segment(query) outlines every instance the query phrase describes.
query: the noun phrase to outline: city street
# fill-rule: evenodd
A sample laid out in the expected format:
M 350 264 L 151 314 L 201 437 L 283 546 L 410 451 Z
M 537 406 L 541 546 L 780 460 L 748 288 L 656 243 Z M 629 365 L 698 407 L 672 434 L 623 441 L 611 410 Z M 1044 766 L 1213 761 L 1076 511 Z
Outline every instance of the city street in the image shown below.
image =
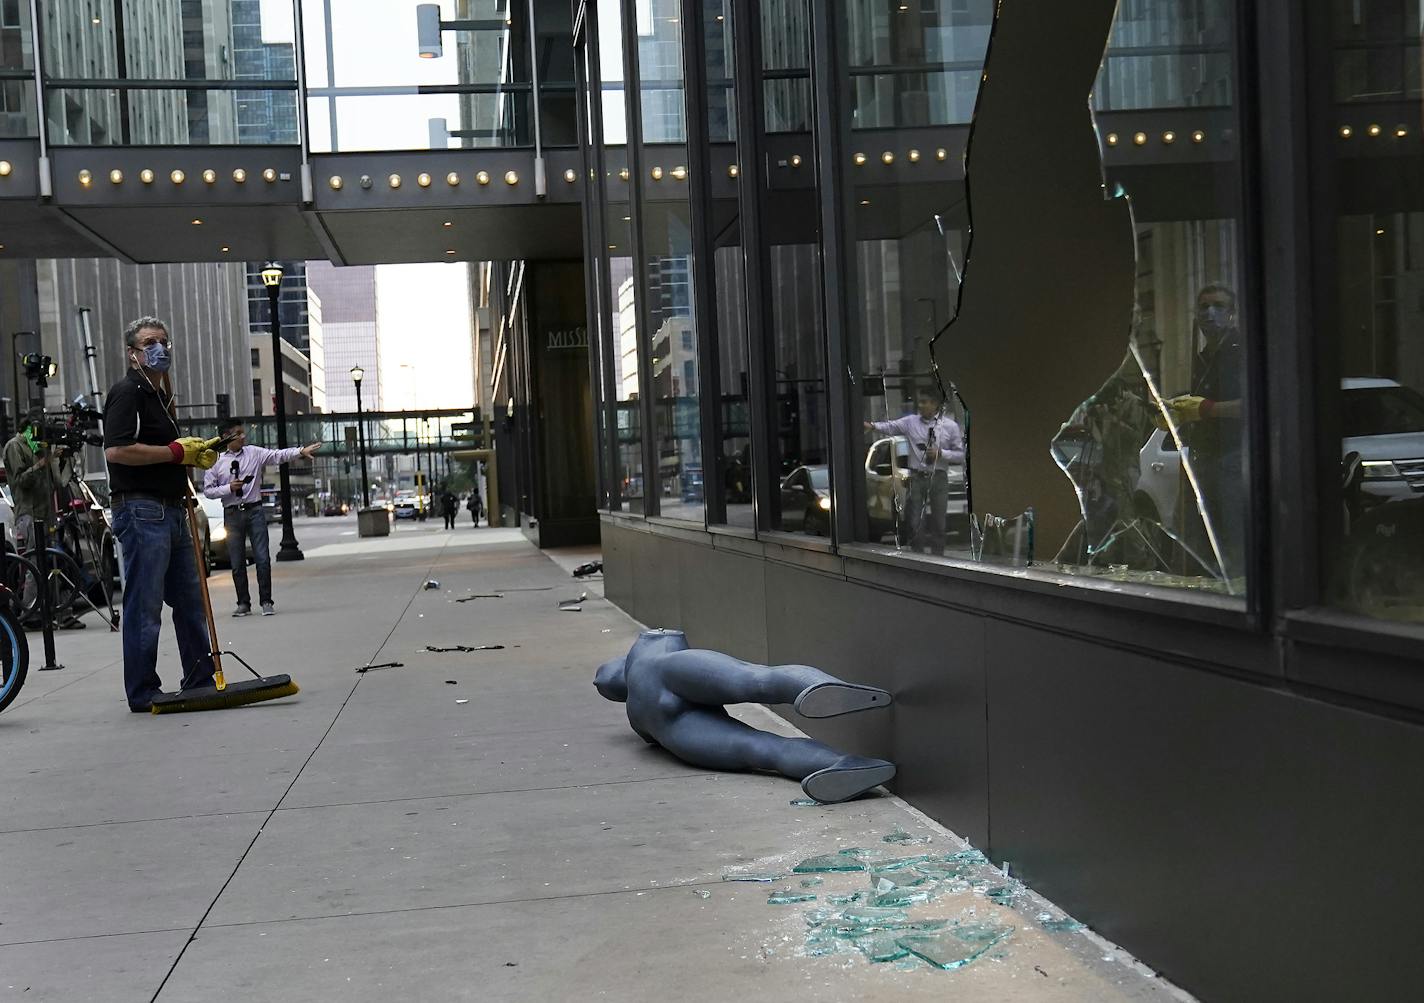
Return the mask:
M 625 650 L 640 627 L 601 598 L 601 582 L 575 582 L 567 570 L 591 552 L 540 553 L 515 531 L 400 525 L 390 539 L 357 540 L 353 519 L 298 520 L 306 562 L 276 565 L 277 618 L 228 619 L 233 586 L 223 570 L 211 579 L 222 641 L 265 672 L 290 672 L 303 689 L 295 698 L 223 712 L 161 716 L 129 714 L 122 699 L 118 641 L 89 616 L 90 629 L 58 636 L 63 671 L 32 674 L 19 701 L 0 717 L 5 776 L 0 863 L 0 1000 L 629 1000 L 822 999 L 1105 1000 L 1184 997 L 1088 933 L 1044 930 L 1039 915 L 1058 911 L 1026 891 L 997 903 L 985 895 L 1013 884 L 985 863 L 968 886 L 920 907 L 930 915 L 1011 925 L 1015 932 L 960 970 L 940 971 L 912 958 L 872 965 L 853 945 L 821 957 L 808 946 L 809 914 L 836 894 L 866 888 L 866 873 L 787 875 L 800 859 L 862 846 L 870 858 L 963 852 L 963 842 L 884 794 L 838 806 L 793 806 L 801 791 L 785 779 L 696 771 L 645 745 L 589 683 L 596 664 Z M 165 633 L 159 670 L 170 687 L 177 678 L 171 633 Z M 820 901 L 771 906 L 767 895 L 786 887 Z M 502 649 L 434 654 L 426 646 L 504 645 Z M 759 726 L 782 727 L 762 708 L 740 709 Z M 763 872 L 778 875 L 770 884 L 723 879 Z M 395 661 L 404 665 L 358 674 L 358 666 Z M 587 591 L 578 613 L 557 607 Z

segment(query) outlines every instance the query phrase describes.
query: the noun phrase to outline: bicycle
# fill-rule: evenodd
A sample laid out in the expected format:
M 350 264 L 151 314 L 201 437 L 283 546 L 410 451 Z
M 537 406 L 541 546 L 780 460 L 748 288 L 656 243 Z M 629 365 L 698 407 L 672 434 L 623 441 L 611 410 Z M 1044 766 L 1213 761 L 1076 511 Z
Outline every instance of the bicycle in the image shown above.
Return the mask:
M 26 635 L 9 609 L 9 596 L 0 597 L 0 629 L 0 712 L 4 711 L 17 697 L 26 680 L 29 664 L 29 651 Z M 0 591 L 9 591 L 0 585 Z

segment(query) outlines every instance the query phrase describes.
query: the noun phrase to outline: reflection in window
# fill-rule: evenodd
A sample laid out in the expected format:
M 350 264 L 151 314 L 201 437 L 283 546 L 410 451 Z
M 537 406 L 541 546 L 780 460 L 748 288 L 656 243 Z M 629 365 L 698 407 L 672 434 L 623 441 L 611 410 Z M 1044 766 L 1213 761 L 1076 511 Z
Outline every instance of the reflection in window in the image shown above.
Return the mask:
M 760 460 L 775 486 L 800 468 L 824 467 L 829 462 L 824 333 L 820 269 L 819 191 L 814 172 L 793 168 L 789 157 L 784 166 L 772 165 L 767 183 L 773 190 L 764 220 L 768 253 L 764 295 L 769 303 L 767 341 L 773 388 L 770 419 L 771 456 Z M 766 68 L 809 66 L 809 0 L 762 5 L 763 52 Z M 789 80 L 785 83 L 807 83 L 805 106 L 796 88 L 767 94 L 768 130 L 778 121 L 783 127 L 806 113 L 800 127 L 809 133 L 802 148 L 791 151 L 796 163 L 814 160 L 814 130 L 809 119 L 809 81 Z M 768 520 L 772 529 L 821 533 L 821 513 L 829 514 L 817 500 L 783 491 L 772 494 L 773 508 Z
M 706 475 L 708 492 L 720 493 L 727 525 L 750 529 L 754 527 L 753 492 L 749 407 L 749 372 L 744 279 L 741 244 L 739 203 L 734 183 L 723 188 L 713 185 L 711 226 L 713 242 L 711 289 L 720 398 L 717 405 L 715 453 Z M 714 177 L 738 162 L 736 143 L 736 99 L 734 73 L 733 3 L 729 0 L 706 0 L 703 5 L 703 41 L 707 67 L 707 125 Z
M 854 128 L 964 124 L 971 120 L 993 17 L 993 0 L 974 0 L 960 4 L 921 4 L 887 3 L 883 0 L 853 0 L 845 5 L 845 25 L 852 83 Z
M 659 168 L 662 181 L 646 181 L 641 222 L 646 269 L 644 284 L 649 332 L 649 354 L 656 426 L 660 515 L 703 522 L 706 509 L 699 402 L 697 343 L 691 280 L 692 250 L 688 188 L 678 180 L 687 171 L 684 147 L 654 148 L 652 144 L 682 143 L 686 140 L 680 0 L 653 0 L 648 5 L 637 4 L 639 76 L 647 177 Z M 663 156 L 675 161 L 660 164 Z
M 1418 4 L 1397 0 L 1345 3 L 1331 3 L 1330 24 L 1336 106 L 1331 109 L 1336 208 L 1334 259 L 1340 381 L 1336 397 L 1326 399 L 1339 423 L 1343 500 L 1340 522 L 1327 524 L 1334 585 L 1333 602 L 1359 613 L 1394 620 L 1424 622 L 1424 336 L 1424 202 L 1420 186 L 1424 165 L 1417 133 L 1421 112 L 1419 77 L 1420 10 Z
M 1139 167 L 1115 154 L 1116 134 L 1100 119 L 1108 191 L 1132 198 L 1136 230 L 1136 301 L 1123 363 L 1065 422 L 1052 444 L 1053 457 L 1075 486 L 1080 501 L 1081 521 L 1066 541 L 1041 541 L 1061 570 L 1138 582 L 1244 594 L 1248 519 L 1245 416 L 1247 339 L 1239 296 L 1241 271 L 1235 153 L 1224 130 L 1192 139 L 1209 153 L 1189 166 L 1173 162 L 1170 152 Z M 1122 4 L 1093 102 L 1097 108 L 1140 109 L 1129 121 L 1164 151 L 1175 145 L 1153 122 L 1150 108 L 1223 105 L 1233 100 L 1230 54 L 1231 14 L 1224 3 L 1180 2 Z M 1151 56 L 1123 55 L 1151 42 Z
M 615 409 L 615 448 L 612 490 L 620 496 L 625 510 L 643 513 L 645 495 L 642 446 L 643 441 L 640 393 L 640 354 L 636 320 L 637 292 L 631 248 L 631 217 L 628 182 L 619 177 L 619 168 L 626 163 L 627 105 L 624 87 L 622 35 L 618 0 L 599 0 L 597 11 L 602 118 L 605 153 L 605 235 L 607 239 L 607 286 L 603 297 L 613 374 Z
M 970 557 L 972 546 L 966 464 L 966 413 L 951 386 L 946 400 L 934 371 L 929 345 L 954 315 L 969 232 L 961 165 L 950 160 L 942 166 L 920 166 L 910 180 L 852 171 L 855 309 L 849 333 L 853 405 L 859 407 L 865 436 L 856 445 L 854 475 L 864 480 L 864 510 L 857 534 L 864 541 L 937 556 Z M 893 0 L 857 0 L 844 8 L 842 27 L 848 41 L 853 128 L 966 123 L 971 116 L 993 20 L 992 0 L 906 7 Z M 904 145 L 917 143 L 906 133 Z

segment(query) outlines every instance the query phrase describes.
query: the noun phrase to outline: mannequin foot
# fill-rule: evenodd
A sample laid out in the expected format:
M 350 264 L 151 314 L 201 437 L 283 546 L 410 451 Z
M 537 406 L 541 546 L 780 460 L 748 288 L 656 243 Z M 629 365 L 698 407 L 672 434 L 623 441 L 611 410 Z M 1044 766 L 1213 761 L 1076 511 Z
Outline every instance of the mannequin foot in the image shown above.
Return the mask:
M 894 764 L 881 760 L 856 756 L 843 756 L 832 765 L 809 775 L 801 783 L 803 791 L 808 797 L 822 803 L 835 803 L 852 799 L 893 778 L 896 772 Z
M 794 709 L 802 716 L 812 718 L 831 717 L 889 705 L 892 701 L 891 693 L 879 688 L 840 682 L 829 682 L 810 685 L 798 695 L 794 702 Z

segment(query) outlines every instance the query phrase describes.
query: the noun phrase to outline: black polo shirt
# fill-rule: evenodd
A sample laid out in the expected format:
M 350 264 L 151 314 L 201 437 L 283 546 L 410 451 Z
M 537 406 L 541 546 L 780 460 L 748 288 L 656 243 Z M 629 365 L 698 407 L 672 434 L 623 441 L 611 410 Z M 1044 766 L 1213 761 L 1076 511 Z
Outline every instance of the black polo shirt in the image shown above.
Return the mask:
M 131 369 L 126 377 L 110 389 L 104 413 L 104 446 L 111 447 L 138 444 L 165 446 L 179 437 L 178 429 L 166 406 L 166 401 L 137 369 Z M 172 498 L 185 497 L 188 488 L 187 471 L 179 464 L 132 465 L 108 461 L 110 492 L 137 492 Z

